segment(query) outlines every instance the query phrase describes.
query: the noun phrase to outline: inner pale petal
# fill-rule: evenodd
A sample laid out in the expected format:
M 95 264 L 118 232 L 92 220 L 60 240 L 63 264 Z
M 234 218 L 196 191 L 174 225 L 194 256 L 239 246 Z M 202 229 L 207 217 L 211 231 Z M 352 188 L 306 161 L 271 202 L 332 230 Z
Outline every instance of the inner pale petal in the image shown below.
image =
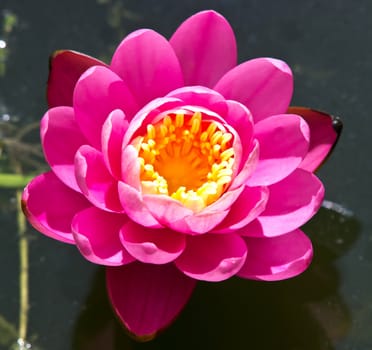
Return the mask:
M 235 152 L 232 147 L 233 135 L 225 130 L 218 122 L 207 120 L 202 112 L 191 112 L 182 110 L 176 113 L 170 113 L 157 123 L 147 125 L 147 133 L 134 139 L 131 144 L 137 148 L 141 168 L 140 177 L 143 194 L 158 194 L 167 195 L 179 201 L 187 207 L 197 212 L 214 202 L 220 197 L 229 185 L 232 179 Z

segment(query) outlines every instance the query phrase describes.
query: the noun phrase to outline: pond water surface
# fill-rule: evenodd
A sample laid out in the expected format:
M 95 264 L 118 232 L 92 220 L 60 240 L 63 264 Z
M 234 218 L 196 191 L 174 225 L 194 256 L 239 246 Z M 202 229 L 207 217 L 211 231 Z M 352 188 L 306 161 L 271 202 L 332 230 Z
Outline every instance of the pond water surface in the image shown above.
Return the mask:
M 235 278 L 222 283 L 200 283 L 187 307 L 173 325 L 152 342 L 143 344 L 131 340 L 121 328 L 113 315 L 105 293 L 103 270 L 85 261 L 75 248 L 49 239 L 28 227 L 26 233 L 29 252 L 29 302 L 27 338 L 33 349 L 73 350 L 120 349 L 202 349 L 365 350 L 372 349 L 372 163 L 370 157 L 372 146 L 371 128 L 372 26 L 372 2 L 368 0 L 348 1 L 243 0 L 189 1 L 178 2 L 167 0 L 52 0 L 48 1 L 0 0 L 0 173 L 18 172 L 19 162 L 25 171 L 41 172 L 45 166 L 38 154 L 38 132 L 31 123 L 38 122 L 46 109 L 45 88 L 48 71 L 48 57 L 53 50 L 65 48 L 77 50 L 108 61 L 115 47 L 124 35 L 140 27 L 152 28 L 169 37 L 180 22 L 196 11 L 212 8 L 222 13 L 231 23 L 237 36 L 240 61 L 259 56 L 277 57 L 287 61 L 293 70 L 295 78 L 295 94 L 291 105 L 310 106 L 340 116 L 344 124 L 344 130 L 339 143 L 331 158 L 318 173 L 326 188 L 326 202 L 320 211 L 304 229 L 314 243 L 315 256 L 311 267 L 301 277 L 286 281 L 271 283 L 248 281 Z M 7 189 L 0 183 L 0 349 L 11 349 L 18 339 L 20 271 L 16 195 L 15 185 Z M 27 145 L 18 145 L 11 156 L 4 147 L 4 140 L 19 137 L 21 132 Z

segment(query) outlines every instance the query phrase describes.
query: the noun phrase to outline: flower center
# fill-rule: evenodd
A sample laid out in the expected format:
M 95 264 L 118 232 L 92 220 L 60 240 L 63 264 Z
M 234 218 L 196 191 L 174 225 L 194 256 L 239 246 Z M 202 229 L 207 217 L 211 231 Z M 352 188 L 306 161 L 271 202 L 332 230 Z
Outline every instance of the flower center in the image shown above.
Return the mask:
M 196 112 L 192 115 L 185 112 L 180 112 L 166 115 L 160 122 L 147 125 L 147 134 L 136 138 L 132 143 L 137 147 L 141 167 L 140 174 L 142 192 L 146 194 L 158 194 L 167 195 L 179 201 L 185 206 L 197 212 L 214 202 L 220 197 L 230 183 L 232 178 L 235 153 L 232 144 L 233 135 L 225 130 L 223 126 L 214 121 L 207 120 L 203 121 L 201 112 Z

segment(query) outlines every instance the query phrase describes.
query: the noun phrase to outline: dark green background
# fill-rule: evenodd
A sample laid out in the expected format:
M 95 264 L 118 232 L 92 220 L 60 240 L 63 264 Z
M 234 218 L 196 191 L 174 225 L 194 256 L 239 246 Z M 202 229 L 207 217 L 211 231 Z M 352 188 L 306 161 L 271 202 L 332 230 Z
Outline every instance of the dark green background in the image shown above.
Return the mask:
M 140 27 L 152 28 L 169 37 L 180 22 L 196 11 L 212 8 L 222 13 L 231 22 L 237 37 L 240 61 L 260 56 L 276 57 L 287 61 L 294 71 L 295 91 L 292 104 L 310 106 L 340 116 L 344 123 L 344 132 L 332 157 L 318 173 L 326 187 L 326 198 L 331 209 L 323 208 L 305 229 L 314 242 L 315 256 L 311 268 L 301 276 L 292 280 L 273 283 L 256 282 L 234 279 L 218 284 L 200 283 L 190 302 L 176 322 L 153 342 L 144 344 L 135 343 L 126 336 L 114 318 L 105 296 L 103 271 L 83 259 L 74 247 L 51 240 L 30 229 L 30 313 L 29 332 L 34 348 L 46 350 L 180 349 L 204 349 L 363 350 L 372 349 L 372 188 L 371 136 L 372 64 L 372 2 L 368 0 L 353 1 L 239 0 L 200 1 L 148 0 L 37 0 L 0 0 L 0 30 L 7 13 L 17 16 L 18 23 L 6 38 L 5 74 L 0 77 L 0 119 L 7 113 L 18 127 L 39 120 L 46 109 L 45 94 L 49 54 L 56 49 L 69 48 L 107 60 L 124 35 Z M 16 233 L 14 190 L 0 190 L 0 315 L 15 325 L 18 321 L 18 239 Z

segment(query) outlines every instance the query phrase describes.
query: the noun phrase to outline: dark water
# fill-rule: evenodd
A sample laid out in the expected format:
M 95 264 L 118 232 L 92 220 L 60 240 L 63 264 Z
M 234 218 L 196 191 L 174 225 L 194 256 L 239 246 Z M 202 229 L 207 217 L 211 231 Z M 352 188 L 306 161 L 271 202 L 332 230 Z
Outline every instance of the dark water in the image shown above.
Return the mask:
M 218 284 L 200 283 L 187 307 L 176 322 L 153 342 L 140 345 L 129 339 L 113 317 L 104 289 L 103 271 L 85 261 L 74 248 L 46 238 L 29 228 L 27 232 L 30 250 L 29 269 L 30 302 L 28 336 L 33 349 L 73 350 L 120 349 L 202 349 L 365 350 L 372 349 L 372 164 L 370 155 L 372 147 L 371 83 L 372 73 L 372 4 L 371 0 L 347 1 L 302 1 L 252 0 L 186 1 L 178 3 L 170 0 L 68 0 L 60 1 L 0 0 L 0 137 L 13 137 L 31 123 L 39 120 L 46 108 L 45 89 L 49 54 L 56 49 L 69 48 L 108 60 L 114 48 L 125 34 L 140 27 L 149 27 L 169 36 L 183 19 L 201 9 L 214 8 L 226 16 L 236 31 L 241 61 L 252 57 L 267 56 L 282 58 L 288 62 L 295 74 L 295 94 L 292 104 L 309 106 L 339 115 L 344 123 L 344 132 L 334 154 L 319 173 L 327 189 L 325 206 L 304 229 L 314 241 L 315 255 L 311 268 L 301 276 L 292 280 L 273 283 L 263 283 L 234 279 Z M 0 349 L 9 349 L 17 337 L 19 298 L 19 260 L 15 189 L 1 189 L 0 195 Z M 19 149 L 16 159 L 25 163 L 25 170 L 43 166 L 37 156 L 26 149 Z M 5 152 L 0 161 L 0 172 L 8 172 L 14 168 Z M 37 133 L 30 132 L 28 142 L 37 142 Z

